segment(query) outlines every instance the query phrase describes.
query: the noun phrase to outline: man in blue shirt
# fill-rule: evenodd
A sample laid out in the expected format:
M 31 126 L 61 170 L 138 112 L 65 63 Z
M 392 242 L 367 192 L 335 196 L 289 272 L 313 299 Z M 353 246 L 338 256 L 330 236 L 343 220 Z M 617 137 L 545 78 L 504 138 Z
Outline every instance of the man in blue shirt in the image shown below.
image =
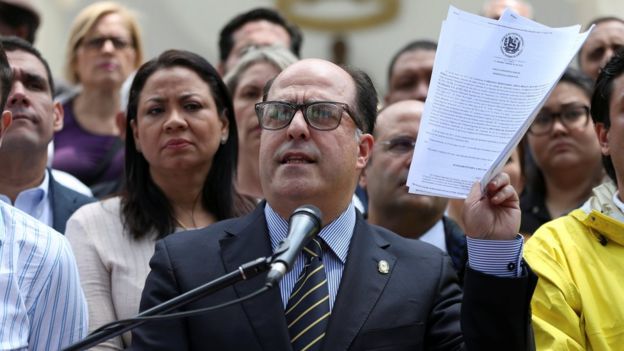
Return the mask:
M 86 302 L 81 289 L 76 264 L 69 245 L 63 236 L 40 222 L 19 210 L 0 201 L 0 350 L 58 350 L 86 336 L 88 319 Z M 12 73 L 1 45 L 0 46 L 0 106 L 3 111 L 0 120 L 0 149 L 12 120 L 12 112 L 3 110 L 11 84 Z M 1 163 L 0 177 L 4 177 L 5 164 Z

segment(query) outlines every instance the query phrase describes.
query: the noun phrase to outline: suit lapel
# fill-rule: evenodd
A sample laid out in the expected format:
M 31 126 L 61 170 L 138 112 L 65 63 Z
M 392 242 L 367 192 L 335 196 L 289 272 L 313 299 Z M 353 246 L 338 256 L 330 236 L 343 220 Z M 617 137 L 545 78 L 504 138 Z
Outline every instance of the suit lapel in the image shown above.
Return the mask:
M 48 170 L 49 178 L 49 195 L 53 219 L 53 228 L 60 233 L 64 234 L 67 219 L 71 216 L 72 212 L 71 210 L 74 206 L 75 199 L 70 199 L 65 196 L 60 188 L 60 184 L 55 181 L 50 170 Z
M 272 253 L 264 211 L 264 202 L 253 211 L 239 227 L 232 230 L 220 241 L 223 262 L 227 272 L 235 271 L 242 264 L 264 256 L 268 256 Z M 279 288 L 277 287 L 257 297 L 242 303 L 243 308 L 262 348 L 266 350 L 290 350 L 291 346 L 284 314 L 284 310 Z M 239 298 L 247 295 L 263 287 L 266 273 L 233 286 Z
M 380 297 L 392 273 L 396 257 L 385 250 L 390 244 L 380 238 L 362 218 L 358 216 L 352 240 L 350 246 L 346 265 L 344 269 L 337 297 L 334 306 L 328 328 L 324 349 L 329 350 L 347 350 L 361 329 Z M 383 259 L 389 264 L 389 272 L 385 274 L 380 273 L 379 264 Z

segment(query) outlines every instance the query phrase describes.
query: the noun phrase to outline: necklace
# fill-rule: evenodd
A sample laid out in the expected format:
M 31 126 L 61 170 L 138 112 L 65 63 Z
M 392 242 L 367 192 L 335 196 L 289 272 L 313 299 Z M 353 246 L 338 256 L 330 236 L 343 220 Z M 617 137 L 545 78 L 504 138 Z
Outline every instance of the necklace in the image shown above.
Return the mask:
M 189 230 L 189 228 L 182 223 L 177 217 L 173 216 L 174 220 L 178 226 L 179 225 L 182 229 L 186 230 Z
M 189 230 L 197 228 L 193 214 L 191 214 L 192 227 L 188 227 L 181 222 L 176 216 L 172 216 L 174 220 L 178 226 L 185 230 Z
M 190 216 L 192 224 L 192 227 L 190 228 L 185 225 L 172 213 L 172 216 L 174 220 L 182 229 L 187 230 L 198 228 L 197 227 L 194 216 L 195 210 L 195 206 L 197 205 L 197 201 L 201 193 L 200 193 L 194 202 L 190 212 Z

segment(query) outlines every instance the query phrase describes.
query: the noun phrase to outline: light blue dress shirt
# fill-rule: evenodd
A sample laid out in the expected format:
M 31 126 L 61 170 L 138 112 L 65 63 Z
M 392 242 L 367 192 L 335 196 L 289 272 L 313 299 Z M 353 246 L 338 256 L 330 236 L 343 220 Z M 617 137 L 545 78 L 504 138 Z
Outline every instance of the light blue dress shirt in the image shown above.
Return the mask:
M 9 197 L 3 194 L 0 194 L 0 200 L 19 209 L 24 212 L 37 219 L 48 226 L 52 227 L 53 221 L 51 202 L 48 195 L 49 185 L 49 176 L 47 168 L 44 177 L 44 178 L 40 185 L 35 188 L 26 189 L 19 193 L 14 204 Z
M 80 284 L 77 267 L 69 244 L 64 236 L 12 206 L 0 201 L 0 350 L 58 350 L 86 336 L 88 329 L 87 305 Z

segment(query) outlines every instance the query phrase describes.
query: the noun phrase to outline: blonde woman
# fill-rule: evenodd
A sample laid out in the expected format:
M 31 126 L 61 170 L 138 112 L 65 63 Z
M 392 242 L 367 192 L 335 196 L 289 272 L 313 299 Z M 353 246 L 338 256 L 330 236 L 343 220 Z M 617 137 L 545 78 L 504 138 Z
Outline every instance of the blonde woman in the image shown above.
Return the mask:
M 66 77 L 71 83 L 79 85 L 78 93 L 61 99 L 65 113 L 64 128 L 54 136 L 55 147 L 52 167 L 68 172 L 93 189 L 96 196 L 102 196 L 98 189 L 106 188 L 105 183 L 119 181 L 123 171 L 123 143 L 119 136 L 120 132 L 116 124 L 115 116 L 119 108 L 119 89 L 128 75 L 138 68 L 143 59 L 142 41 L 137 21 L 132 13 L 124 7 L 114 2 L 98 2 L 87 7 L 80 12 L 71 27 L 66 57 Z

